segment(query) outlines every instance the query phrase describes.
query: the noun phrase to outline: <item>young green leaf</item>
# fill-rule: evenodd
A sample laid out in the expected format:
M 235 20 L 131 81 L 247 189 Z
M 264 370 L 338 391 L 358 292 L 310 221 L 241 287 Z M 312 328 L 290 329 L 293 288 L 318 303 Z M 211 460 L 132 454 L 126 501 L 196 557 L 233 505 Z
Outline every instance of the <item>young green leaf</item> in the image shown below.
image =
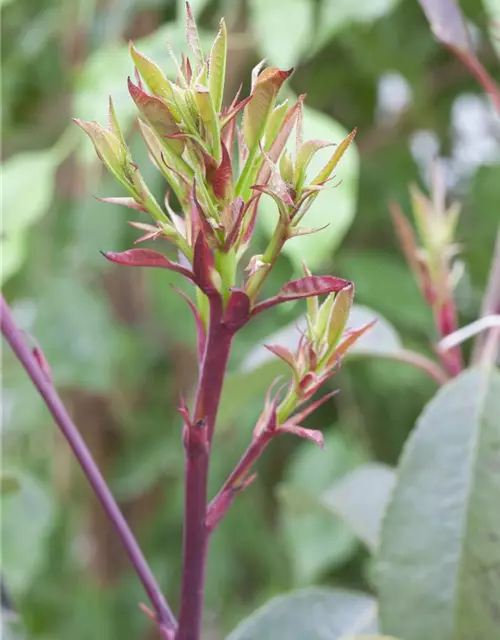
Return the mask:
M 258 143 L 264 133 L 268 119 L 273 109 L 277 95 L 282 85 L 291 74 L 293 70 L 283 71 L 275 67 L 271 67 L 261 72 L 257 79 L 252 94 L 252 98 L 246 106 L 243 115 L 243 131 L 246 144 L 249 149 L 253 149 Z
M 157 64 L 149 58 L 135 49 L 132 42 L 130 42 L 130 54 L 139 73 L 150 90 L 155 95 L 171 101 L 173 100 L 172 86 Z
M 209 89 L 217 114 L 221 111 L 223 100 L 226 69 L 227 47 L 227 33 L 224 19 L 221 19 L 219 31 L 216 37 L 211 50 L 209 58 Z

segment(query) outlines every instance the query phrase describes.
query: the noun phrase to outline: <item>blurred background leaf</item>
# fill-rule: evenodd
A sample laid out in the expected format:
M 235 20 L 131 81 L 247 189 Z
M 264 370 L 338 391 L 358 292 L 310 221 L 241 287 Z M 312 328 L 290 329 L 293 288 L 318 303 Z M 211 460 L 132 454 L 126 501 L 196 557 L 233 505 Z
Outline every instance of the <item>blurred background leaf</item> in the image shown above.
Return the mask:
M 288 640 L 298 640 L 306 637 L 312 640 L 321 640 L 327 637 L 336 640 L 352 633 L 374 631 L 376 612 L 375 600 L 363 594 L 343 590 L 309 589 L 278 597 L 256 612 L 228 636 L 227 640 L 271 640 L 277 635 Z
M 497 625 L 496 604 L 500 595 L 500 582 L 495 570 L 500 560 L 500 552 L 496 532 L 500 525 L 500 514 L 487 506 L 495 501 L 500 488 L 499 475 L 490 471 L 497 465 L 500 448 L 500 372 L 487 368 L 466 371 L 443 387 L 424 410 L 406 446 L 400 461 L 393 493 L 383 522 L 380 551 L 377 563 L 377 579 L 380 595 L 381 624 L 384 631 L 403 635 L 410 640 L 423 638 L 451 640 L 464 634 L 481 637 L 493 636 Z M 422 612 L 421 616 L 412 615 L 416 610 Z

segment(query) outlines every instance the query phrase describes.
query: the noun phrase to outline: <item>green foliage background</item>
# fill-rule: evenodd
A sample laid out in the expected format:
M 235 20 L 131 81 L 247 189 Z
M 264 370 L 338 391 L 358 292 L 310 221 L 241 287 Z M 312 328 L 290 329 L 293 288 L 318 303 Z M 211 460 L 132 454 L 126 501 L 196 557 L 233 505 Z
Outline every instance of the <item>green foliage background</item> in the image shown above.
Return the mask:
M 3 187 L 2 284 L 21 325 L 36 337 L 51 364 L 57 384 L 139 538 L 159 580 L 176 608 L 180 575 L 183 458 L 177 402 L 180 392 L 189 397 L 196 378 L 194 328 L 188 307 L 169 285 L 185 286 L 175 276 L 163 272 L 121 269 L 106 262 L 98 251 L 128 249 L 135 237 L 125 223 L 127 211 L 97 202 L 91 195 L 122 195 L 96 163 L 90 144 L 70 122 L 72 116 L 105 122 L 108 93 L 112 94 L 121 122 L 128 123 L 133 154 L 154 191 L 162 195 L 162 180 L 148 167 L 147 156 L 132 122 L 135 107 L 126 92 L 126 78 L 132 71 L 126 44 L 130 37 L 170 72 L 165 39 L 179 52 L 184 39 L 184 3 L 149 0 L 104 1 L 14 0 L 2 1 L 3 113 Z M 464 247 L 465 274 L 457 290 L 462 324 L 477 318 L 497 228 L 500 192 L 499 129 L 485 96 L 460 63 L 434 41 L 416 0 L 247 0 L 198 0 L 192 3 L 207 38 L 214 33 L 221 15 L 226 15 L 230 34 L 229 81 L 233 93 L 259 59 L 295 69 L 289 91 L 308 94 L 306 132 L 338 142 L 345 131 L 358 127 L 357 147 L 338 169 L 339 186 L 322 195 L 314 206 L 316 221 L 330 225 L 324 236 L 313 235 L 282 258 L 266 288 L 274 290 L 296 273 L 301 259 L 309 260 L 315 270 L 354 279 L 357 302 L 379 312 L 400 333 L 406 346 L 431 355 L 432 322 L 396 246 L 387 207 L 391 197 L 408 207 L 408 183 L 426 184 L 428 163 L 437 152 L 446 158 L 452 193 L 464 205 L 458 236 Z M 422 407 L 435 392 L 435 384 L 408 366 L 380 360 L 352 359 L 333 381 L 342 392 L 310 419 L 310 426 L 324 430 L 327 452 L 316 451 L 310 443 L 280 438 L 260 461 L 258 481 L 241 496 L 214 537 L 208 566 L 206 638 L 222 638 L 239 620 L 274 595 L 298 586 L 327 585 L 373 590 L 369 551 L 344 522 L 325 510 L 318 497 L 345 474 L 368 460 L 394 465 Z M 145 599 L 108 525 L 44 407 L 7 349 L 3 353 L 3 467 L 20 483 L 14 496 L 3 494 L 2 576 L 22 617 L 26 637 L 88 639 L 154 638 L 150 625 L 136 604 Z M 277 374 L 273 363 L 256 370 L 243 366 L 254 346 L 301 315 L 299 303 L 265 315 L 243 332 L 234 349 L 212 462 L 211 491 L 215 492 L 248 442 L 269 381 Z M 487 3 L 469 0 L 460 4 L 474 27 L 482 60 L 494 76 L 499 62 L 488 38 Z M 263 202 L 258 240 L 262 245 L 274 209 Z

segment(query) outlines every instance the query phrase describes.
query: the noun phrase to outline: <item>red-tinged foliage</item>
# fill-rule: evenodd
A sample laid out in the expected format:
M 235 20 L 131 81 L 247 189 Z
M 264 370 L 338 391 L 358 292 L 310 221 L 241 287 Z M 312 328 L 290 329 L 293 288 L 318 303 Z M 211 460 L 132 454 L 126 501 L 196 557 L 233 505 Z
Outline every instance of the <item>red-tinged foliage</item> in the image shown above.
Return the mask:
M 147 249 L 131 249 L 120 253 L 110 252 L 101 252 L 104 257 L 108 260 L 124 266 L 141 267 L 149 267 L 162 268 L 177 272 L 183 275 L 194 282 L 194 275 L 190 270 L 177 263 L 170 261 L 163 255 L 153 250 Z
M 223 322 L 230 331 L 235 331 L 241 328 L 250 318 L 250 309 L 251 303 L 249 298 L 245 292 L 241 289 L 232 289 L 225 312 Z
M 281 289 L 278 295 L 284 297 L 291 299 L 328 294 L 332 292 L 338 292 L 352 284 L 352 283 L 342 278 L 331 276 L 306 276 L 299 279 L 286 283 Z
M 213 256 L 211 250 L 206 241 L 203 233 L 199 232 L 195 241 L 193 257 L 193 269 L 195 282 L 202 291 L 209 297 L 219 296 L 219 293 L 213 281 L 213 274 L 215 270 Z
M 222 160 L 218 168 L 211 157 L 204 154 L 206 171 L 206 177 L 208 182 L 211 186 L 214 194 L 218 200 L 224 201 L 230 197 L 233 187 L 233 174 L 231 160 L 230 156 L 224 142 L 221 142 L 222 156 Z
M 135 201 L 133 197 L 101 197 L 93 196 L 101 202 L 113 204 L 121 205 L 146 213 L 147 211 L 145 207 L 139 203 Z
M 230 214 L 230 219 L 226 220 L 224 218 L 224 211 L 222 217 L 224 225 L 226 229 L 226 238 L 224 246 L 224 251 L 229 251 L 234 245 L 239 237 L 242 225 L 247 209 L 243 200 L 238 196 L 227 208 Z
M 245 107 L 243 114 L 243 131 L 246 144 L 250 148 L 257 144 L 261 136 L 269 114 L 272 109 L 278 93 L 285 80 L 291 75 L 293 69 L 285 71 L 275 67 L 269 67 L 260 73 L 257 77 L 251 93 L 252 98 Z
M 219 244 L 214 230 L 208 221 L 197 197 L 196 188 L 196 179 L 193 179 L 193 184 L 191 194 L 192 205 L 191 214 L 191 239 L 197 238 L 200 233 L 203 233 L 206 241 L 214 248 Z
M 363 326 L 357 329 L 349 331 L 347 335 L 340 343 L 327 363 L 327 367 L 337 366 L 338 364 L 352 346 L 369 330 L 376 324 L 377 320 L 375 317 L 375 319 Z
M 128 89 L 141 114 L 159 136 L 164 139 L 169 139 L 170 146 L 177 152 L 182 152 L 184 145 L 184 140 L 178 135 L 181 133 L 173 116 L 165 102 L 159 98 L 150 95 L 146 93 L 133 83 L 129 76 L 128 81 Z
M 332 276 L 307 276 L 302 278 L 289 282 L 283 286 L 276 296 L 257 304 L 252 311 L 253 316 L 269 308 L 288 301 L 326 294 L 333 292 L 338 292 L 352 283 L 344 279 Z
M 321 431 L 308 429 L 296 424 L 287 422 L 279 427 L 278 432 L 285 433 L 289 433 L 296 436 L 307 439 L 311 441 L 317 445 L 322 449 L 324 449 L 324 439 L 323 435 Z
M 294 354 L 293 355 L 292 351 L 285 347 L 280 345 L 264 345 L 269 351 L 278 357 L 291 367 L 294 372 L 296 371 L 296 366 Z

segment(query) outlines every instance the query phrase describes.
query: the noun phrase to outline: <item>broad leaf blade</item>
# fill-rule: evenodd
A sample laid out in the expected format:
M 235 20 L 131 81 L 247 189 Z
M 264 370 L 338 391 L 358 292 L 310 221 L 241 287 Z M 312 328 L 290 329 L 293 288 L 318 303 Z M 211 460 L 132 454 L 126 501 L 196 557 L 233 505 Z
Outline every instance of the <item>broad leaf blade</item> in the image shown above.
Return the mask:
M 2 496 L 2 519 L 1 526 L 2 548 L 2 574 L 5 578 L 8 585 L 18 594 L 29 588 L 46 555 L 46 549 L 47 537 L 50 531 L 55 513 L 54 504 L 50 496 L 34 477 L 21 473 L 18 478 L 20 483 L 20 488 L 18 492 Z
M 283 540 L 289 555 L 289 572 L 296 587 L 309 585 L 327 572 L 345 563 L 356 552 L 357 540 L 349 527 L 339 518 L 332 515 L 331 511 L 321 502 L 321 494 L 335 482 L 364 462 L 363 454 L 351 439 L 346 438 L 338 431 L 334 430 L 325 432 L 324 450 L 306 444 L 297 448 L 290 460 L 283 482 L 278 489 L 278 496 L 280 503 L 280 515 Z
M 498 634 L 498 603 L 500 599 L 500 577 L 496 568 L 500 565 L 500 509 L 495 508 L 500 502 L 500 377 L 498 371 L 468 370 L 442 388 L 423 412 L 407 445 L 400 463 L 397 483 L 383 525 L 378 569 L 382 624 L 385 632 L 399 634 L 407 640 L 463 640 L 470 638 L 495 638 Z
M 311 588 L 275 598 L 255 612 L 245 620 L 228 636 L 226 640 L 285 640 L 335 640 L 347 635 L 375 631 L 376 623 L 376 603 L 373 597 L 362 593 L 340 589 L 332 590 Z
M 322 495 L 321 501 L 345 522 L 359 538 L 372 550 L 378 548 L 380 528 L 395 480 L 395 473 L 390 467 L 377 463 L 370 463 L 360 467 L 345 476 Z

